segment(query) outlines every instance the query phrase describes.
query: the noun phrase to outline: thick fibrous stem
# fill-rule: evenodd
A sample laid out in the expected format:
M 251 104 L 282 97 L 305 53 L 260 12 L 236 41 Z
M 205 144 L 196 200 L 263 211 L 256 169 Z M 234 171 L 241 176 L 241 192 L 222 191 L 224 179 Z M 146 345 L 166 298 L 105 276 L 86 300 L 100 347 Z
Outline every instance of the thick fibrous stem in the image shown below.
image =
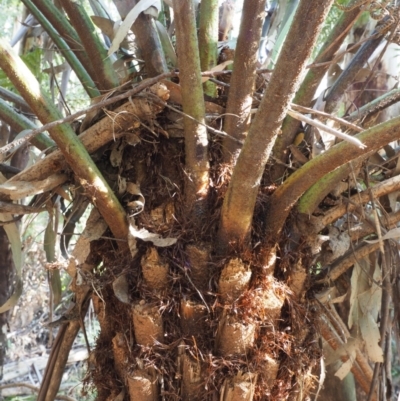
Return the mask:
M 300 84 L 300 80 L 333 0 L 320 0 L 311 2 L 303 0 L 299 5 L 287 38 L 281 52 L 267 89 L 251 127 L 234 169 L 231 181 L 223 203 L 221 215 L 219 238 L 219 245 L 222 251 L 228 248 L 230 243 L 244 243 L 248 242 L 253 216 L 253 212 L 260 183 L 264 170 L 265 165 L 269 157 L 289 105 Z

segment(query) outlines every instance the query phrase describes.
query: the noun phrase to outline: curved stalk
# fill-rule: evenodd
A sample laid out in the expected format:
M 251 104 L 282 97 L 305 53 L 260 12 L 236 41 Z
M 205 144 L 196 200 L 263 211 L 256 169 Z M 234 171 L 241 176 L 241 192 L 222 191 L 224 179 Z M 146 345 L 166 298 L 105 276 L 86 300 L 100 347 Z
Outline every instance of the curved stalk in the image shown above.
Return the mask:
M 306 214 L 311 215 L 318 206 L 321 201 L 328 193 L 332 191 L 333 185 L 347 177 L 351 173 L 351 168 L 349 164 L 346 164 L 331 172 L 322 177 L 317 183 L 310 187 L 300 199 L 298 205 L 298 212 Z
M 308 189 L 300 199 L 297 206 L 297 210 L 301 213 L 308 214 L 308 215 L 312 214 L 319 204 L 332 190 L 339 182 L 349 176 L 352 170 L 352 166 L 349 163 L 342 166 L 324 176 Z M 364 160 L 372 154 L 372 152 L 368 152 L 352 163 L 359 165 Z
M 337 168 L 365 154 L 365 150 L 357 148 L 350 144 L 345 142 L 341 142 L 330 149 L 326 152 L 307 163 L 288 178 L 273 194 L 270 198 L 268 212 L 266 219 L 267 235 L 267 241 L 271 241 L 275 242 L 281 231 L 286 218 L 301 195 L 320 179 Z M 357 135 L 356 137 L 367 146 L 368 153 L 376 151 L 385 145 L 399 138 L 400 138 L 400 117 L 399 117 L 373 127 Z
M 90 98 L 100 96 L 100 93 L 95 84 L 88 73 L 83 67 L 81 63 L 76 56 L 71 50 L 67 44 L 60 36 L 53 26 L 49 22 L 39 10 L 32 2 L 31 0 L 22 0 L 23 3 L 34 16 L 48 34 L 76 74 Z
M 325 19 L 333 0 L 321 0 L 310 2 L 306 0 L 302 0 L 299 5 L 287 38 L 279 57 L 265 94 L 262 100 L 234 169 L 231 181 L 223 203 L 221 215 L 219 237 L 219 245 L 222 251 L 228 249 L 230 243 L 240 244 L 248 242 L 252 221 L 254 208 L 259 187 L 266 163 L 269 157 L 287 110 L 300 84 L 300 80 Z
M 229 94 L 224 125 L 224 131 L 239 141 L 243 142 L 246 137 L 249 128 L 251 107 L 256 75 L 258 49 L 260 40 L 265 11 L 265 0 L 245 0 L 243 10 L 240 30 L 235 51 L 234 65 L 230 83 Z M 236 161 L 241 148 L 237 141 L 233 141 L 228 137 L 223 140 L 223 158 L 225 163 L 232 164 Z
M 71 167 L 90 198 L 97 207 L 116 238 L 121 239 L 126 239 L 128 230 L 125 211 L 104 179 L 83 145 L 69 125 L 63 124 L 49 130 L 50 135 L 60 148 L 66 161 Z M 29 69 L 4 40 L 0 39 L 0 66 L 40 120 L 44 123 L 62 117 L 58 110 L 41 90 L 39 83 Z

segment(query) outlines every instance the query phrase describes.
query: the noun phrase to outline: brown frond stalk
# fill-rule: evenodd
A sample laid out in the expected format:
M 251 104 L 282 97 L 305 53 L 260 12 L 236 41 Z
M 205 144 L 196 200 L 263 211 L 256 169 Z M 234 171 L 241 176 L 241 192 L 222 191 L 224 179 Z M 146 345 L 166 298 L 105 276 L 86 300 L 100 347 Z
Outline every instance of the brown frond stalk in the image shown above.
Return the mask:
M 361 12 L 356 8 L 351 11 L 344 13 L 338 21 L 315 60 L 315 62 L 322 63 L 326 63 L 326 65 L 320 67 L 310 68 L 294 99 L 294 103 L 305 106 L 309 106 L 321 81 L 330 65 L 330 62 L 337 52 L 347 36 L 348 32 Z M 285 163 L 288 152 L 288 148 L 293 142 L 300 124 L 300 122 L 287 115 L 284 121 L 282 128 L 282 135 L 278 137 L 274 147 L 274 157 Z M 271 168 L 271 180 L 276 181 L 284 174 L 285 166 L 277 164 Z
M 250 116 L 252 101 L 252 96 L 254 89 L 256 74 L 258 48 L 260 40 L 262 24 L 264 20 L 265 0 L 246 0 L 244 3 L 240 30 L 235 51 L 234 67 L 230 83 L 230 87 L 225 119 L 224 126 L 224 131 L 240 141 L 244 141 L 250 125 Z M 224 163 L 233 164 L 236 160 L 241 147 L 238 143 L 228 137 L 223 140 L 223 151 Z
M 287 110 L 300 84 L 300 80 L 324 22 L 333 0 L 320 0 L 311 2 L 302 0 L 299 5 L 287 38 L 284 44 L 267 89 L 251 127 L 234 169 L 231 181 L 223 203 L 221 215 L 219 237 L 219 245 L 221 249 L 227 249 L 230 243 L 248 242 L 253 216 L 253 212 L 260 183 L 266 163 L 270 155 Z

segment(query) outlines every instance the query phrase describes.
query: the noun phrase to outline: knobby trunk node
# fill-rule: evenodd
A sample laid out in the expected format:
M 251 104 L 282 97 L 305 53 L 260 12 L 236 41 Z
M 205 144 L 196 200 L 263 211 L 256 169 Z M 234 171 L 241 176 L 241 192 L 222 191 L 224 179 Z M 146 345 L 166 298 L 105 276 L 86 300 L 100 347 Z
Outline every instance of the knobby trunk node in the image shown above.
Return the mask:
M 263 400 L 284 399 L 300 390 L 295 385 L 302 376 L 303 391 L 308 391 L 315 382 L 311 373 L 298 368 L 318 360 L 320 353 L 318 348 L 310 354 L 303 354 L 315 340 L 314 318 L 307 308 L 304 296 L 304 282 L 292 272 L 304 272 L 304 255 L 296 255 L 294 250 L 279 249 L 277 238 L 266 246 L 264 217 L 268 207 L 268 200 L 275 187 L 264 180 L 259 191 L 253 222 L 250 244 L 233 244 L 223 255 L 219 254 L 216 239 L 220 210 L 233 167 L 221 164 L 221 139 L 212 137 L 210 143 L 211 189 L 206 201 L 206 215 L 194 222 L 185 209 L 183 189 L 186 178 L 184 164 L 184 139 L 176 117 L 168 111 L 157 115 L 157 123 L 136 132 L 134 141 L 121 139 L 97 155 L 101 169 L 124 205 L 144 199 L 144 207 L 134 218 L 137 226 L 162 236 L 176 238 L 176 244 L 168 247 L 155 246 L 152 242 L 137 241 L 137 252 L 135 256 L 121 254 L 114 241 L 104 238 L 91 243 L 102 261 L 91 279 L 94 290 L 92 297 L 101 330 L 91 357 L 86 383 L 95 385 L 99 401 L 113 399 L 119 395 L 125 399 L 155 400 L 162 396 L 167 400 L 210 400 L 222 396 L 226 401 L 245 388 L 248 399 Z M 121 190 L 121 182 L 134 183 L 140 193 L 136 195 Z M 293 278 L 290 288 L 283 284 L 288 275 Z M 124 284 L 119 290 L 126 294 L 116 293 L 116 282 Z M 270 258 L 266 265 L 263 253 L 268 252 Z M 169 133 L 169 137 L 162 133 L 158 126 Z M 300 364 L 306 357 L 310 363 Z

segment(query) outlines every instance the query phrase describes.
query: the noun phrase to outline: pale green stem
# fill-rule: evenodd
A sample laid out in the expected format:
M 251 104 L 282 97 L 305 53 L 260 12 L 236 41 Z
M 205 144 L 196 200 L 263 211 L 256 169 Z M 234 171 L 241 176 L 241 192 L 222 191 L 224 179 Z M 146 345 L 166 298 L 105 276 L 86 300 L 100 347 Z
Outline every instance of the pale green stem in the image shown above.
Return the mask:
M 62 124 L 49 130 L 50 135 L 57 144 L 66 160 L 95 206 L 96 205 L 116 238 L 121 239 L 127 239 L 128 229 L 125 212 L 115 195 L 106 182 L 97 167 L 69 124 Z M 4 39 L 0 39 L 0 66 L 16 88 L 43 124 L 62 117 L 59 111 L 42 90 L 37 80 L 25 64 Z

